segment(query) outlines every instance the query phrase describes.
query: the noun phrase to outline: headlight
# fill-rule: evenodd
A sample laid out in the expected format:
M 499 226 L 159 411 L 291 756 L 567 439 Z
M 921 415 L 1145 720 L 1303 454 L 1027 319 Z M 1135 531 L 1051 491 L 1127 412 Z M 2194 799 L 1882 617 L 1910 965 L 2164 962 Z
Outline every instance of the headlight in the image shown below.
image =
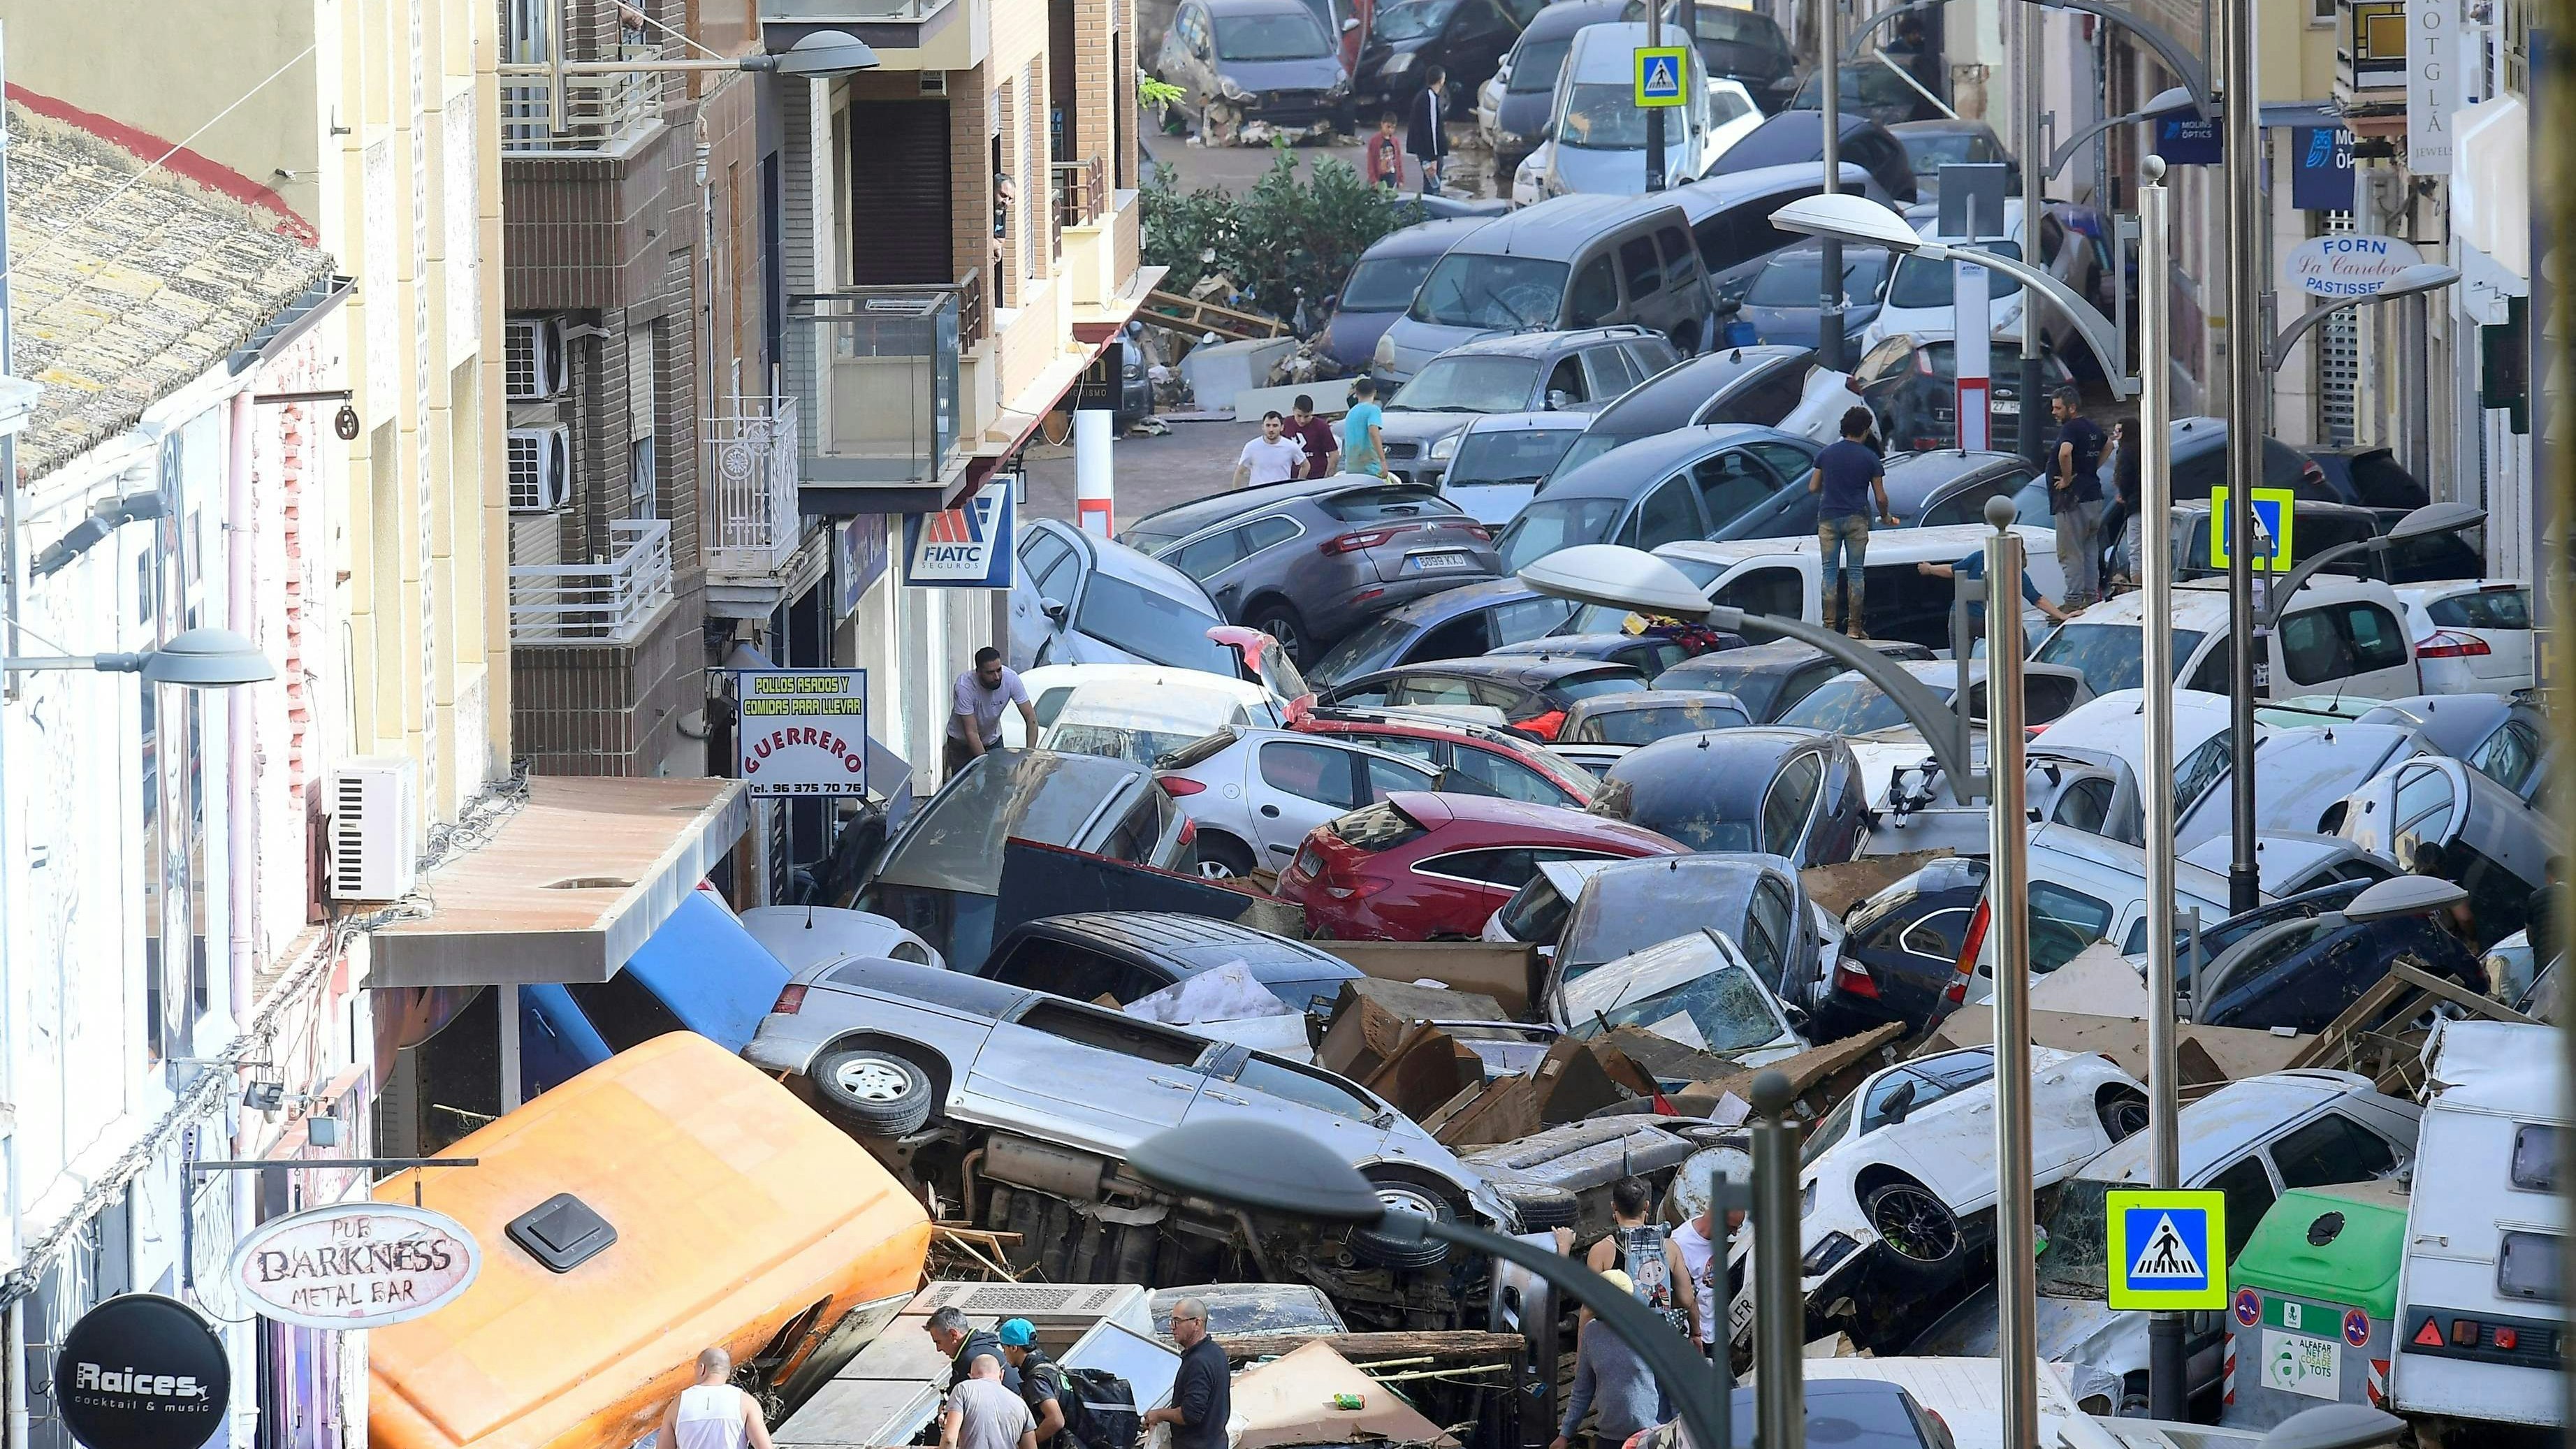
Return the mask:
M 1390 57 L 1381 67 L 1382 73 L 1390 75 L 1399 74 L 1409 70 L 1417 63 L 1418 55 L 1414 52 L 1400 52 Z
M 1461 434 L 1453 434 L 1435 441 L 1427 454 L 1431 461 L 1443 461 L 1454 457 L 1459 445 Z
M 1350 87 L 1348 77 L 1338 79 L 1325 93 L 1328 98 L 1337 99 L 1348 94 Z
M 1859 1245 L 1845 1233 L 1837 1231 L 1829 1235 L 1808 1252 L 1802 1260 L 1802 1275 L 1811 1278 L 1821 1276 L 1829 1272 L 1852 1253 Z
M 1218 93 L 1226 99 L 1239 102 L 1252 100 L 1252 93 L 1244 89 L 1229 77 L 1220 77 L 1218 83 Z
M 1395 355 L 1391 334 L 1382 334 L 1372 354 L 1372 366 L 1382 371 L 1391 371 L 1394 365 Z
M 1500 132 L 1497 137 L 1502 147 L 1509 149 L 1526 149 L 1532 145 L 1531 138 L 1523 134 Z

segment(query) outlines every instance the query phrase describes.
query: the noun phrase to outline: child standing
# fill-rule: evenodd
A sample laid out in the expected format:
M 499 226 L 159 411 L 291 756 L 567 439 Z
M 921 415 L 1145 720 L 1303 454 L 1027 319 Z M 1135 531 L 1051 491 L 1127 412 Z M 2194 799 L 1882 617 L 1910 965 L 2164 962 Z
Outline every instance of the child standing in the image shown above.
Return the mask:
M 1368 184 L 1399 191 L 1402 183 L 1401 163 L 1402 147 L 1397 133 L 1398 116 L 1390 111 L 1380 115 L 1376 132 L 1364 141 L 1364 177 Z

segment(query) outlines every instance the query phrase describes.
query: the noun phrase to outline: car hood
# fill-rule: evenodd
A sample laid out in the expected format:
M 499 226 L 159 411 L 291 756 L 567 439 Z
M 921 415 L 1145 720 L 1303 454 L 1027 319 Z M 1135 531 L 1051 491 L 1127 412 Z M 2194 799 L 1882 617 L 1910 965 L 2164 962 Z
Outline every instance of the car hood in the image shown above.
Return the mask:
M 2036 1298 L 2035 1324 L 2039 1358 L 2044 1362 L 2066 1362 L 2121 1376 L 2146 1366 L 2147 1314 L 2114 1310 L 2097 1300 L 2060 1298 L 2042 1294 Z M 1990 1283 L 1961 1303 L 1906 1349 L 1910 1355 L 1991 1357 L 1997 1352 L 1996 1291 Z
M 1559 144 L 1551 147 L 1547 174 L 1559 191 L 1613 195 L 1641 195 L 1645 189 L 1645 148 L 1610 150 L 1583 149 Z M 1677 175 L 1694 161 L 1687 135 L 1677 135 L 1667 139 L 1665 172 L 1669 176 Z
M 1460 433 L 1482 414 L 1462 411 L 1435 411 L 1391 410 L 1384 413 L 1380 426 L 1381 436 L 1387 442 L 1414 442 L 1426 447 L 1433 442 Z
M 1344 79 L 1342 68 L 1336 55 L 1267 61 L 1219 62 L 1218 74 L 1245 89 L 1257 92 L 1284 90 L 1326 90 Z
M 1738 318 L 1754 328 L 1756 343 L 1815 346 L 1821 334 L 1818 306 L 1788 307 L 1755 306 L 1747 304 L 1739 311 Z M 1873 301 L 1849 306 L 1845 312 L 1846 336 L 1857 338 L 1879 310 L 1877 302 Z
M 1392 339 L 1393 367 L 1384 375 L 1399 380 L 1408 379 L 1436 356 L 1469 341 L 1496 334 L 1487 329 L 1439 325 L 1412 319 L 1408 314 L 1395 321 L 1385 334 Z
M 1505 91 L 1497 112 L 1497 125 L 1502 132 L 1534 140 L 1545 127 L 1552 109 L 1553 90 L 1517 93 Z

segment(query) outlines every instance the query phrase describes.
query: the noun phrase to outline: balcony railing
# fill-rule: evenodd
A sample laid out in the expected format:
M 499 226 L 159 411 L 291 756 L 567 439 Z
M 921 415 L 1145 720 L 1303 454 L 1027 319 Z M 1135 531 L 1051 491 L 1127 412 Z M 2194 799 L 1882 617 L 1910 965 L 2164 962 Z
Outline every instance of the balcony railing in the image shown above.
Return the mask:
M 798 24 L 852 21 L 865 23 L 898 24 L 925 20 L 945 9 L 952 0 L 759 0 L 759 19 L 765 24 Z
M 662 75 L 644 70 L 605 75 L 578 74 L 562 76 L 560 107 L 551 67 L 543 64 L 507 64 L 500 66 L 503 153 L 512 156 L 575 154 L 612 149 L 662 119 Z M 621 61 L 649 61 L 661 58 L 659 47 L 623 45 L 617 55 Z
M 776 399 L 761 407 L 757 399 L 744 410 L 709 418 L 713 507 L 710 573 L 722 577 L 760 579 L 773 577 L 786 567 L 801 542 L 802 525 L 797 498 L 799 439 L 798 408 L 792 400 Z
M 990 318 L 987 302 L 987 287 L 979 269 L 969 269 L 958 284 L 960 349 L 970 349 L 990 336 Z
M 1071 227 L 1087 225 L 1104 215 L 1109 207 L 1105 168 L 1101 159 L 1094 157 L 1087 161 L 1052 164 L 1053 194 L 1058 227 Z
M 801 478 L 808 484 L 897 486 L 937 482 L 958 442 L 961 286 L 932 287 L 867 287 L 796 296 L 790 300 L 789 374 L 800 391 Z
M 2406 82 L 2408 28 L 2404 0 L 2344 0 L 2339 7 L 2337 38 L 2337 86 L 2341 100 L 2366 92 L 2402 92 Z
M 673 596 L 669 522 L 657 520 L 633 520 L 610 523 L 612 551 L 605 561 L 584 565 L 513 566 L 508 570 L 510 627 L 513 643 L 631 643 Z

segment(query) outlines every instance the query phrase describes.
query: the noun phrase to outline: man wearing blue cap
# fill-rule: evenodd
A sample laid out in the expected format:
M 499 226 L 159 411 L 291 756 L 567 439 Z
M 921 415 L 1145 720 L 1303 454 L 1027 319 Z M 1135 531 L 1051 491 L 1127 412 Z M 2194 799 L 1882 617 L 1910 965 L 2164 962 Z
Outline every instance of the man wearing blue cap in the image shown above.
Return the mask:
M 1036 1346 L 1034 1324 L 1023 1318 L 1012 1318 L 999 1325 L 998 1337 L 1010 1367 L 1018 1373 L 1020 1393 L 1034 1420 L 1037 1449 L 1081 1449 L 1079 1439 L 1067 1431 L 1063 1399 L 1070 1391 L 1063 1369 Z

